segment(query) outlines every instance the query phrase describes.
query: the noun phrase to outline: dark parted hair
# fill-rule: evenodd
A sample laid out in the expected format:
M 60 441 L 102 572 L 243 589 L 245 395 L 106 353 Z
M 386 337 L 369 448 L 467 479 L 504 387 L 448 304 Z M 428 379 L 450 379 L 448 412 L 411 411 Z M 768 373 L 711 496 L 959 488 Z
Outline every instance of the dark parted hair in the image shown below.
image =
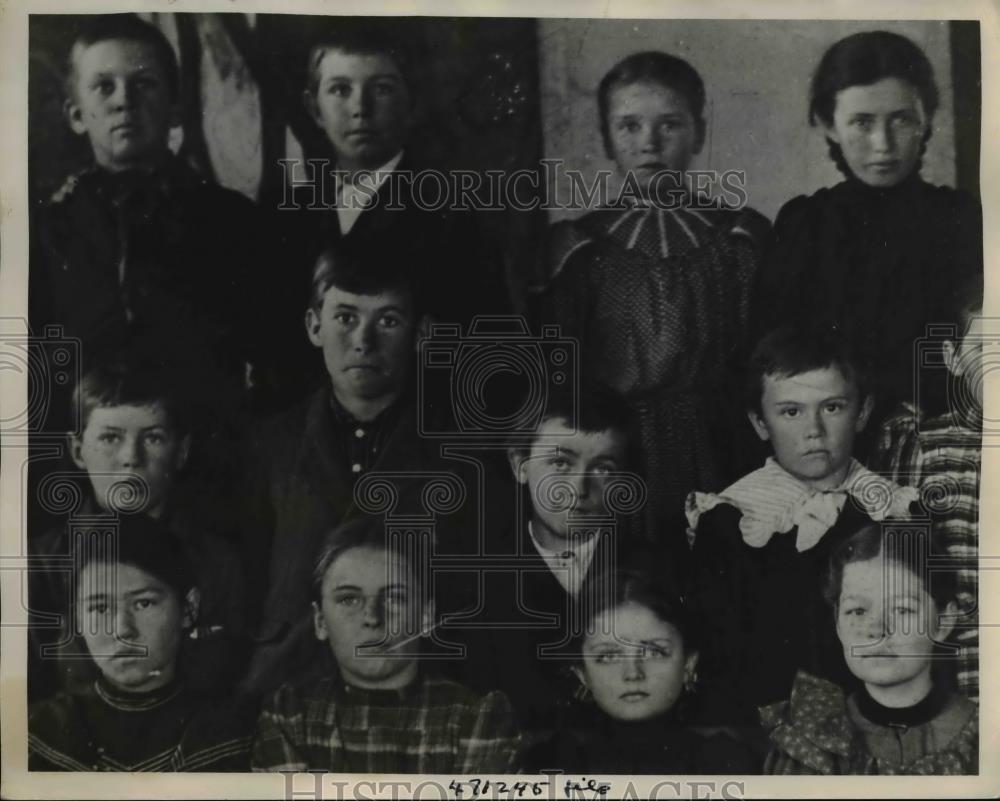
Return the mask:
M 681 94 L 687 101 L 695 122 L 698 139 L 703 140 L 706 127 L 704 112 L 706 96 L 703 80 L 697 71 L 686 61 L 678 57 L 659 51 L 646 51 L 633 54 L 618 62 L 602 79 L 598 88 L 598 102 L 601 132 L 606 153 L 610 159 L 613 154 L 611 143 L 609 113 L 611 91 L 617 88 L 638 83 L 657 83 Z
M 783 326 L 769 332 L 757 344 L 746 366 L 744 386 L 744 403 L 747 410 L 762 414 L 761 402 L 765 378 L 769 376 L 785 378 L 816 370 L 835 367 L 840 370 L 846 379 L 856 385 L 861 400 L 870 392 L 869 367 L 865 358 L 855 344 L 836 327 L 831 325 L 818 324 L 801 326 Z
M 924 582 L 924 586 L 935 602 L 939 612 L 956 599 L 957 589 L 957 571 L 954 565 L 944 569 L 929 570 L 932 557 L 940 558 L 946 552 L 931 532 L 929 526 L 892 527 L 885 529 L 875 524 L 867 524 L 839 544 L 831 553 L 822 588 L 824 599 L 835 611 L 838 607 L 845 567 L 851 563 L 867 561 L 879 557 L 896 562 Z
M 190 433 L 192 422 L 192 409 L 187 390 L 182 388 L 185 383 L 182 372 L 139 362 L 120 361 L 97 366 L 86 373 L 74 389 L 72 400 L 71 414 L 79 414 L 78 431 L 84 430 L 94 409 L 119 406 L 160 406 L 165 410 L 171 425 L 181 437 Z
M 335 562 L 348 551 L 359 548 L 381 551 L 389 555 L 397 556 L 403 561 L 416 585 L 429 589 L 434 585 L 430 576 L 421 575 L 425 567 L 420 540 L 420 531 L 412 530 L 390 534 L 383 519 L 374 515 L 362 515 L 342 523 L 332 530 L 319 550 L 312 574 L 310 588 L 310 600 L 319 604 L 322 598 L 322 588 L 324 577 Z
M 327 23 L 311 38 L 307 64 L 307 90 L 314 98 L 319 90 L 320 64 L 330 51 L 339 51 L 351 55 L 386 55 L 395 63 L 410 93 L 411 98 L 415 98 L 418 82 L 414 71 L 415 57 L 414 49 L 399 22 L 392 20 L 341 18 L 334 23 Z
M 699 649 L 700 641 L 695 615 L 682 594 L 675 590 L 674 582 L 661 570 L 653 569 L 659 562 L 653 557 L 659 552 L 640 550 L 614 571 L 605 571 L 587 582 L 581 593 L 582 608 L 583 636 L 594 632 L 597 618 L 604 612 L 629 603 L 645 607 L 655 614 L 658 619 L 675 627 L 681 635 L 685 651 L 689 653 Z M 639 554 L 652 557 L 644 564 L 640 561 Z M 582 636 L 577 647 L 582 647 Z
M 169 94 L 172 101 L 177 102 L 179 95 L 179 69 L 177 57 L 172 46 L 159 28 L 130 13 L 98 15 L 83 17 L 75 31 L 67 57 L 66 85 L 67 97 L 74 97 L 75 87 L 75 52 L 78 47 L 85 48 L 98 43 L 113 40 L 123 40 L 141 43 L 152 47 L 167 77 Z
M 601 383 L 583 379 L 579 384 L 568 382 L 560 386 L 549 386 L 543 400 L 535 431 L 536 435 L 543 425 L 550 420 L 562 420 L 575 425 L 578 430 L 588 433 L 600 433 L 613 430 L 621 432 L 626 438 L 627 467 L 637 464 L 637 455 L 634 451 L 637 445 L 634 415 L 624 398 L 613 389 Z M 521 409 L 532 409 L 535 401 L 534 388 L 528 388 L 528 394 L 521 398 Z M 511 437 L 510 447 L 527 450 L 531 447 L 520 435 Z
M 932 120 L 939 105 L 939 94 L 932 67 L 923 50 L 907 37 L 886 31 L 869 31 L 851 35 L 838 41 L 825 52 L 812 78 L 810 89 L 809 120 L 811 125 L 821 124 L 832 127 L 837 93 L 852 86 L 867 86 L 887 78 L 896 78 L 911 84 L 920 96 L 927 118 L 928 124 L 923 143 L 924 148 L 932 133 Z M 849 170 L 839 145 L 829 139 L 830 155 L 843 174 L 850 175 Z
M 417 284 L 414 274 L 418 266 L 413 263 L 412 252 L 406 252 L 404 243 L 385 238 L 377 242 L 368 241 L 360 243 L 352 239 L 341 239 L 326 246 L 315 259 L 312 273 L 309 300 L 310 308 L 317 312 L 321 309 L 324 295 L 332 286 L 352 294 L 371 295 L 395 289 L 402 289 L 408 292 L 413 306 L 414 320 L 420 317 L 426 307 L 425 298 Z
M 142 514 L 124 514 L 117 517 L 111 538 L 103 536 L 110 526 L 106 525 L 83 531 L 86 541 L 76 548 L 75 571 L 77 587 L 81 586 L 79 579 L 85 566 L 95 563 L 129 565 L 137 568 L 155 577 L 175 591 L 182 603 L 187 594 L 197 583 L 195 572 L 182 543 L 164 522 Z

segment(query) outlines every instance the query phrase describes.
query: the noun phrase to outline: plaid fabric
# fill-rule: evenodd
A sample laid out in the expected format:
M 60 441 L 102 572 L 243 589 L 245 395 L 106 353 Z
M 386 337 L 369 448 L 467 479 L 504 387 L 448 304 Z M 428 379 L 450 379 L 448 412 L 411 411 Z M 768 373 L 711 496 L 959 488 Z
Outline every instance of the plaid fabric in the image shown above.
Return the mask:
M 978 579 L 978 535 L 982 430 L 958 426 L 948 414 L 922 420 L 910 407 L 883 424 L 876 457 L 877 467 L 901 485 L 921 488 L 934 516 L 933 531 L 947 555 L 957 562 L 958 601 L 962 615 L 951 638 L 959 648 L 956 658 L 956 676 L 959 691 L 978 703 L 979 687 Z M 942 498 L 939 506 L 935 498 Z
M 349 687 L 333 676 L 298 684 L 286 683 L 266 703 L 259 717 L 251 762 L 255 771 L 296 771 L 319 770 L 356 773 L 425 773 L 456 774 L 513 772 L 520 740 L 506 695 L 495 691 L 481 697 L 459 684 L 431 675 L 423 675 L 404 691 L 372 691 Z

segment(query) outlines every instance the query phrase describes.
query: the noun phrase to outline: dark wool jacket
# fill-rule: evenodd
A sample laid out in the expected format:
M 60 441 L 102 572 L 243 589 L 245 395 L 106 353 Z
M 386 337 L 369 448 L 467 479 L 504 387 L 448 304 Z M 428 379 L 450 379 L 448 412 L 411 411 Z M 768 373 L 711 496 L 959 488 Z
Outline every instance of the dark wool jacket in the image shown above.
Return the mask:
M 257 346 L 268 340 L 261 326 L 262 299 L 269 290 L 264 276 L 267 254 L 255 207 L 249 200 L 198 175 L 179 159 L 169 154 L 158 168 L 149 173 L 131 172 L 112 174 L 96 166 L 72 176 L 47 204 L 33 211 L 29 303 L 32 328 L 40 332 L 48 324 L 62 325 L 64 336 L 80 339 L 85 367 L 124 352 L 201 371 L 207 377 L 243 382 L 244 364 L 258 357 Z
M 477 470 L 459 459 L 442 456 L 442 442 L 420 436 L 416 401 L 412 395 L 402 396 L 379 436 L 383 443 L 366 473 L 388 472 L 393 491 L 386 495 L 373 488 L 367 495 L 372 504 L 393 497 L 393 502 L 376 513 L 359 507 L 355 499 L 356 482 L 366 474 L 352 472 L 331 406 L 332 389 L 326 385 L 295 406 L 260 425 L 249 437 L 241 533 L 248 584 L 259 589 L 247 610 L 255 624 L 258 642 L 245 685 L 247 693 L 256 695 L 276 689 L 313 652 L 310 595 L 312 574 L 320 548 L 337 526 L 354 515 L 370 512 L 390 521 L 402 514 L 415 513 L 433 521 L 433 537 L 439 554 L 471 552 L 477 545 L 480 476 Z M 436 507 L 430 490 L 442 483 L 456 489 L 455 503 Z M 450 609 L 456 601 L 438 588 L 438 611 Z

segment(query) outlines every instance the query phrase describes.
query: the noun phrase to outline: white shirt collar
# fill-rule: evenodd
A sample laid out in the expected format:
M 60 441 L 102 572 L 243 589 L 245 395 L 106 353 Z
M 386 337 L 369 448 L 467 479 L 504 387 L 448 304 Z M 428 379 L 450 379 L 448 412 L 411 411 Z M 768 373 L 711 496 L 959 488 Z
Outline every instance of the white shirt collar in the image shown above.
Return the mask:
M 567 547 L 562 550 L 552 550 L 541 545 L 533 532 L 532 521 L 528 521 L 528 533 L 534 547 L 564 589 L 574 597 L 578 594 L 593 559 L 599 537 L 595 534 L 585 538 L 575 538 L 567 541 Z
M 373 202 L 374 195 L 392 172 L 396 170 L 403 157 L 403 152 L 401 149 L 393 158 L 374 170 L 364 171 L 371 174 L 366 176 L 361 189 L 354 183 L 340 180 L 338 184 L 338 193 L 337 210 L 341 233 L 347 234 L 360 216 Z

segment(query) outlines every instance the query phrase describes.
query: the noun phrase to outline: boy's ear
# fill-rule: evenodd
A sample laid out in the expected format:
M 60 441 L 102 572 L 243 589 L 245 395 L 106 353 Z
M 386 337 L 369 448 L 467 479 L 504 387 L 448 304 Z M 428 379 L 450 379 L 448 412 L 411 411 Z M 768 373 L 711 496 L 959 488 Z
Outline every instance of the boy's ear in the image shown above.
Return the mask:
M 322 128 L 322 121 L 320 117 L 318 105 L 314 96 L 309 89 L 304 90 L 302 95 L 303 99 L 303 103 L 310 117 Z
M 770 435 L 766 422 L 760 414 L 754 410 L 747 410 L 747 416 L 754 430 L 759 438 L 763 441 L 769 441 Z
M 587 681 L 585 672 L 581 664 L 573 664 L 570 669 L 585 688 L 590 689 Z
M 706 139 L 707 129 L 707 125 L 704 121 L 696 120 L 696 139 L 692 151 L 693 156 L 701 153 Z
M 321 611 L 317 603 L 314 600 L 311 604 L 313 611 L 314 633 L 317 640 L 324 641 L 328 639 L 328 634 Z
M 197 624 L 201 600 L 200 590 L 196 587 L 192 587 L 188 592 L 185 597 L 183 605 L 183 620 L 182 625 L 184 629 L 191 629 L 195 628 Z
M 862 404 L 855 427 L 855 432 L 860 433 L 866 425 L 870 417 L 874 407 L 874 397 L 870 394 L 865 397 Z
M 945 339 L 942 344 L 944 359 L 947 368 L 953 375 L 957 377 L 961 375 L 961 359 L 958 358 L 959 353 L 959 349 L 954 340 Z
M 692 687 L 695 683 L 697 675 L 697 667 L 699 659 L 699 651 L 694 651 L 685 658 L 684 669 L 684 683 L 686 687 Z
M 87 128 L 83 120 L 82 111 L 80 107 L 71 97 L 64 101 L 63 108 L 64 114 L 70 127 L 76 134 L 81 135 L 87 133 Z
M 415 330 L 414 348 L 418 350 L 420 340 L 429 336 L 432 322 L 431 315 L 423 314 L 416 323 Z
M 75 465 L 82 470 L 86 471 L 86 464 L 82 457 L 82 437 L 74 432 L 67 432 L 67 440 L 69 447 L 69 453 Z
M 181 105 L 179 97 L 171 102 L 169 111 L 168 122 L 169 127 L 168 131 L 173 128 L 182 127 L 183 123 L 183 119 Z
M 185 434 L 181 440 L 178 454 L 176 470 L 180 470 L 184 468 L 189 457 L 192 439 L 191 434 Z
M 517 482 L 522 485 L 526 484 L 528 479 L 527 468 L 527 456 L 522 449 L 514 447 L 509 447 L 506 452 L 508 463 Z
M 321 319 L 320 313 L 310 307 L 306 312 L 304 320 L 308 338 L 313 345 L 317 347 L 322 347 L 322 341 L 320 337 Z

